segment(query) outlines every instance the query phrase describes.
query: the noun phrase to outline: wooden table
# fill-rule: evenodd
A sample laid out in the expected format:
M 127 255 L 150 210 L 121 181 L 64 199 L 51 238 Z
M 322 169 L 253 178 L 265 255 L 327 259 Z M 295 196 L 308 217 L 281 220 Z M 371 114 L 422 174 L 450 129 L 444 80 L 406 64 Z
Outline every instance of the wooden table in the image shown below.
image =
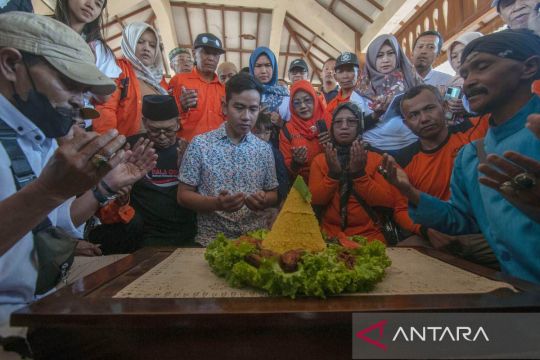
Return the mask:
M 113 295 L 167 257 L 174 250 L 167 248 L 145 248 L 74 283 L 12 315 L 12 325 L 30 327 L 29 339 L 37 358 L 59 359 L 92 358 L 166 359 L 171 358 L 196 359 L 230 358 L 267 359 L 351 359 L 352 312 L 408 311 L 540 311 L 540 293 L 534 285 L 504 276 L 494 271 L 433 250 L 418 249 L 426 254 L 488 278 L 508 281 L 521 292 L 515 293 L 507 289 L 501 289 L 485 294 L 358 296 L 331 297 L 325 300 L 309 298 L 292 299 L 284 298 L 220 298 L 188 299 L 112 299 Z

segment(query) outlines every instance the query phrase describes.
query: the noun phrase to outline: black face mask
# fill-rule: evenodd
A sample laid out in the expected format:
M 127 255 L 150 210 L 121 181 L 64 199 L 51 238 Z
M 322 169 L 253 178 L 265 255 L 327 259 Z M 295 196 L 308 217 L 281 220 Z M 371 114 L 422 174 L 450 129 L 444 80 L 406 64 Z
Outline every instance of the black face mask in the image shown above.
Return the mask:
M 27 68 L 27 73 L 31 81 L 33 88 L 29 93 L 26 102 L 17 94 L 13 85 L 14 91 L 13 100 L 14 98 L 17 109 L 30 120 L 35 123 L 38 128 L 42 131 L 47 138 L 58 138 L 67 135 L 74 122 L 75 109 L 59 107 L 54 108 L 46 96 L 36 90 L 33 80 Z

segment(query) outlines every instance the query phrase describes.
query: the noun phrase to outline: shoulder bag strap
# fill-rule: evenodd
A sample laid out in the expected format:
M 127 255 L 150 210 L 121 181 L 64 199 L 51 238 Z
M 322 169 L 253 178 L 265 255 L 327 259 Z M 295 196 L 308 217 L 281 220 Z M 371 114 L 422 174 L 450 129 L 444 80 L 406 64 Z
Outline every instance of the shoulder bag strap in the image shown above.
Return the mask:
M 17 190 L 18 191 L 35 180 L 37 178 L 23 151 L 17 141 L 17 132 L 10 127 L 0 118 L 0 140 L 11 162 L 11 169 Z M 47 217 L 31 231 L 35 233 L 48 227 L 52 226 L 51 220 Z

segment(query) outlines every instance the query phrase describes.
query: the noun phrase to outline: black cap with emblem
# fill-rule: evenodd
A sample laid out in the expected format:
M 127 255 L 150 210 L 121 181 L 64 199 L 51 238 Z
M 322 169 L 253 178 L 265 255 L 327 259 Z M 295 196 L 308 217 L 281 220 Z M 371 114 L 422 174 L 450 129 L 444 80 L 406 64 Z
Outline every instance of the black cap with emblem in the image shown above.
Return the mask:
M 299 68 L 306 72 L 308 72 L 308 66 L 306 62 L 302 59 L 296 59 L 292 61 L 289 68 L 289 72 L 293 70 L 295 68 Z
M 221 40 L 216 36 L 210 33 L 204 33 L 197 35 L 197 36 L 194 42 L 193 48 L 195 49 L 201 47 L 208 47 L 216 49 L 220 51 L 221 53 L 225 53 L 225 49 L 224 51 Z
M 336 61 L 335 68 L 337 68 L 344 65 L 351 64 L 357 67 L 359 67 L 359 62 L 357 57 L 354 53 L 348 52 L 343 52 L 337 57 Z

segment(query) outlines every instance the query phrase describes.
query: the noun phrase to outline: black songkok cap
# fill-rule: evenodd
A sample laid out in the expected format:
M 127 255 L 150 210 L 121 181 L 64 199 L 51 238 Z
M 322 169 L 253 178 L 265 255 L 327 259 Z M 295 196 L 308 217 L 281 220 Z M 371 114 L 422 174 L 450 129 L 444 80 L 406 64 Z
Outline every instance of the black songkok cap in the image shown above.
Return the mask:
M 142 115 L 146 118 L 152 121 L 162 121 L 169 120 L 173 118 L 177 118 L 179 114 L 177 105 L 173 97 L 169 95 L 145 95 L 143 98 L 142 111 Z
M 531 31 L 526 29 L 522 29 L 516 30 L 509 29 L 491 34 L 475 39 L 466 46 L 462 54 L 462 63 L 464 63 L 468 56 L 474 52 L 488 53 L 499 57 L 519 61 L 524 61 L 532 56 L 540 56 L 540 38 Z

